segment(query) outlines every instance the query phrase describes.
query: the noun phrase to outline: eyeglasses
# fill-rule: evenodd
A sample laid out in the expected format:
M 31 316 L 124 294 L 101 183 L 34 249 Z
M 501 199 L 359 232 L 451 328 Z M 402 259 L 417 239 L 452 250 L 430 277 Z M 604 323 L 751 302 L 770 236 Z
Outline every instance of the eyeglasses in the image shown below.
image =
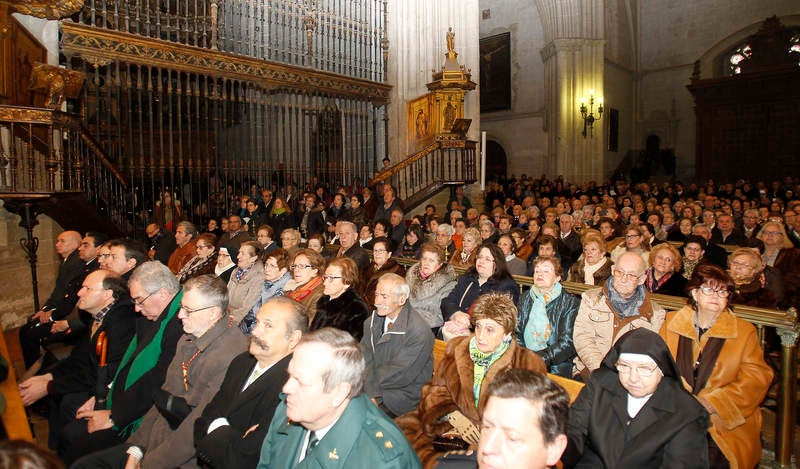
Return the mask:
M 616 279 L 626 281 L 635 281 L 641 278 L 641 274 L 630 273 L 619 269 L 615 269 L 611 272 Z
M 196 247 L 198 249 L 203 249 L 212 248 L 212 246 L 210 245 L 203 245 L 197 244 Z
M 313 268 L 313 266 L 309 264 L 293 264 L 289 267 L 293 270 L 301 269 L 305 269 L 307 270 Z
M 342 276 L 324 275 L 323 276 L 323 280 L 326 281 L 330 281 L 343 278 Z
M 373 254 L 380 253 L 386 253 L 389 251 L 385 249 L 373 249 Z
M 277 269 L 280 267 L 276 264 L 272 264 L 268 263 L 265 262 L 264 267 L 267 268 L 273 269 Z
M 698 287 L 702 293 L 707 296 L 710 296 L 715 293 L 718 297 L 725 298 L 729 297 L 730 293 L 729 289 L 715 289 L 705 285 Z
M 632 239 L 637 238 L 641 236 L 640 234 L 628 234 L 630 235 L 625 235 L 625 239 Z
M 783 234 L 781 232 L 777 231 L 764 231 L 763 234 L 765 236 L 782 236 Z
M 204 307 L 194 309 L 190 309 L 186 307 L 182 304 L 179 310 L 180 311 L 184 312 L 187 316 L 189 316 L 198 312 L 216 307 L 216 305 L 212 305 Z
M 658 369 L 657 365 L 648 366 L 644 365 L 634 365 L 627 363 L 621 362 L 617 362 L 615 366 L 618 372 L 618 373 L 628 375 L 635 369 L 637 373 L 640 377 L 651 377 Z
M 154 293 L 151 293 L 144 298 L 140 300 L 138 297 L 132 299 L 136 306 L 143 306 L 143 304 L 156 292 L 152 292 Z

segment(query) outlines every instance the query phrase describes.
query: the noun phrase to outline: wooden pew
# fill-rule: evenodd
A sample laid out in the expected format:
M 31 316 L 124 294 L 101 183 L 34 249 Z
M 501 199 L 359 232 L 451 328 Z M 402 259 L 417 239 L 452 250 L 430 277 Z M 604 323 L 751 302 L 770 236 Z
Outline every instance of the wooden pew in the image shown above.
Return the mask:
M 584 385 L 583 383 L 559 376 L 548 373 L 548 377 L 566 390 L 570 398 L 570 403 L 574 402 Z M 434 367 L 435 369 L 444 356 L 447 344 L 445 341 L 436 339 L 434 345 L 433 351 Z
M 4 382 L 0 384 L 0 389 L 6 400 L 6 409 L 2 416 L 2 422 L 9 439 L 20 439 L 31 442 L 34 442 L 31 430 L 25 409 L 22 403 L 18 388 L 12 360 L 3 333 L 2 328 L 0 328 L 0 352 L 5 357 L 9 364 L 9 372 L 8 377 Z

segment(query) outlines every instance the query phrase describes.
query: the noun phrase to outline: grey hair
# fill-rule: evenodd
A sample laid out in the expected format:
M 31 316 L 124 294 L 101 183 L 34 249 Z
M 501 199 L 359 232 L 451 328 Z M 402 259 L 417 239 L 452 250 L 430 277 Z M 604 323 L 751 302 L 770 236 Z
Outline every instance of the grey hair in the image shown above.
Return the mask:
M 182 221 L 177 224 L 177 227 L 182 227 L 187 234 L 191 235 L 192 239 L 196 238 L 199 233 L 197 228 L 192 222 L 186 221 Z
M 350 390 L 347 397 L 352 399 L 361 393 L 364 385 L 365 359 L 359 343 L 347 332 L 330 327 L 326 327 L 303 335 L 300 344 L 317 343 L 326 345 L 332 349 L 328 369 L 323 372 L 322 378 L 324 392 L 330 392 L 337 386 L 341 384 L 350 384 Z
M 448 236 L 453 236 L 455 232 L 455 230 L 452 225 L 445 223 L 443 223 L 438 225 L 437 229 L 437 233 L 439 233 L 445 231 Z
M 406 282 L 404 278 L 394 273 L 389 272 L 384 274 L 379 278 L 378 283 L 385 282 L 390 282 L 394 285 L 393 293 L 396 297 L 403 296 L 407 298 L 410 296 L 410 287 Z
M 167 290 L 173 297 L 180 289 L 180 284 L 168 267 L 158 261 L 147 261 L 138 266 L 130 277 L 129 282 L 136 282 L 148 294 L 152 294 L 163 288 Z
M 207 274 L 191 278 L 184 283 L 184 293 L 197 289 L 201 293 L 202 297 L 210 303 L 208 306 L 216 306 L 220 308 L 224 316 L 228 308 L 229 298 L 227 286 L 223 280 L 211 274 Z

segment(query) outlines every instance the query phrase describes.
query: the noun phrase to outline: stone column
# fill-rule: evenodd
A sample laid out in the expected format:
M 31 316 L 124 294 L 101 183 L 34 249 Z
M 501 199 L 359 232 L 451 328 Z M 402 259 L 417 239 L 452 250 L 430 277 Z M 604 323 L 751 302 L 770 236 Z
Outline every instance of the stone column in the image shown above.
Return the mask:
M 604 45 L 603 3 L 599 0 L 537 0 L 546 43 L 540 53 L 545 66 L 545 108 L 544 129 L 548 135 L 547 160 L 544 166 L 549 177 L 563 175 L 568 182 L 581 182 L 589 179 L 604 180 L 603 167 L 605 134 L 603 119 L 595 123 L 592 136 L 583 137 L 583 120 L 580 114 L 580 102 L 582 97 L 588 101 L 590 90 L 594 90 L 596 117 L 598 100 L 603 97 Z

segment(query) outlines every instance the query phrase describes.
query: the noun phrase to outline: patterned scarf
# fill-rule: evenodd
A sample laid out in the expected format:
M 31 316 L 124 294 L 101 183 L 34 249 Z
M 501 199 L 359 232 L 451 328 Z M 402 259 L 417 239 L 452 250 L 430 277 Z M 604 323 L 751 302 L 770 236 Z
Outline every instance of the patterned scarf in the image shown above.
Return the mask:
M 621 318 L 631 317 L 639 315 L 639 307 L 643 304 L 645 296 L 645 289 L 643 285 L 638 286 L 630 298 L 624 299 L 613 287 L 614 276 L 610 276 L 606 282 L 606 290 L 610 302 L 616 314 Z
M 699 263 L 700 259 L 694 261 L 683 258 L 683 277 L 687 279 L 691 279 L 691 277 L 695 268 Z
M 495 351 L 488 353 L 483 353 L 478 348 L 474 334 L 469 343 L 469 347 L 470 357 L 474 363 L 473 370 L 473 391 L 476 409 L 478 406 L 481 386 L 487 371 L 507 350 L 510 345 L 510 338 L 504 339 Z
M 673 274 L 673 272 L 668 272 L 658 280 L 655 277 L 655 273 L 654 268 L 650 267 L 646 272 L 646 280 L 645 284 L 649 292 L 654 292 L 661 288 L 671 277 Z
M 241 267 L 237 267 L 236 271 L 234 273 L 235 280 L 238 282 L 241 281 L 252 268 L 255 264 L 256 263 L 254 263 L 247 267 L 248 268 L 242 269 Z
M 533 351 L 538 351 L 546 348 L 551 334 L 551 330 L 549 318 L 546 311 L 546 305 L 561 295 L 562 287 L 560 283 L 556 283 L 550 293 L 543 293 L 535 286 L 531 287 L 529 294 L 533 300 L 529 314 L 527 323 L 524 330 L 524 342 L 526 347 Z

